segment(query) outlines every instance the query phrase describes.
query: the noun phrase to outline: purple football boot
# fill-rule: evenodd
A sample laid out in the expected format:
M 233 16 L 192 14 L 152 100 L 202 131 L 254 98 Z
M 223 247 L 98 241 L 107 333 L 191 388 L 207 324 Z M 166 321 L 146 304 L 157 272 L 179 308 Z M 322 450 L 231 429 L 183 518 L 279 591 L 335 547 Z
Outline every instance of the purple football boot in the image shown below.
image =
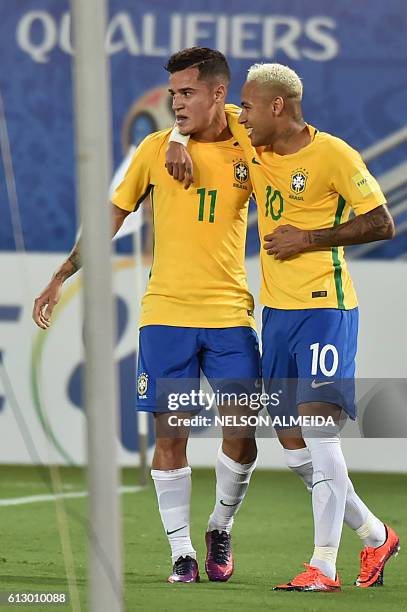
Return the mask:
M 173 566 L 173 572 L 168 578 L 168 583 L 195 583 L 200 581 L 198 565 L 196 560 L 187 555 L 186 557 L 180 556 L 175 562 Z
M 224 531 L 214 530 L 206 533 L 205 540 L 206 540 L 207 552 L 205 566 L 206 572 L 210 581 L 227 581 L 232 576 L 234 569 L 234 565 L 232 548 L 231 535 Z

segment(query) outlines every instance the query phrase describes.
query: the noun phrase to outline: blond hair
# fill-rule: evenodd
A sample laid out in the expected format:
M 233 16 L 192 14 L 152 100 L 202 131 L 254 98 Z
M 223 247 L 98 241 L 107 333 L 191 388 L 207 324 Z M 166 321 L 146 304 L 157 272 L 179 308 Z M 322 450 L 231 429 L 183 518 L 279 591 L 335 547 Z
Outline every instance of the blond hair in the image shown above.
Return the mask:
M 302 99 L 303 87 L 301 80 L 295 71 L 288 67 L 288 66 L 276 63 L 257 63 L 252 65 L 248 71 L 247 81 L 254 81 L 260 84 L 275 86 L 282 89 L 282 90 L 288 97 L 293 98 Z

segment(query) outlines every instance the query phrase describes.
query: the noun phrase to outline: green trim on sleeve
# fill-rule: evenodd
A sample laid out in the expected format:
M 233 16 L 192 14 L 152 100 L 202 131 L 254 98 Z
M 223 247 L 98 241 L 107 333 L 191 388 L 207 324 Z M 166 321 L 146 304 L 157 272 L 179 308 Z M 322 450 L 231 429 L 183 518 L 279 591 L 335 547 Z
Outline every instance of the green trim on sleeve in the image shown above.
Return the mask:
M 155 217 L 154 200 L 154 187 L 155 186 L 151 185 L 150 197 L 152 212 L 152 222 L 153 234 L 152 261 L 149 273 L 149 279 L 151 279 L 154 262 L 155 240 L 155 220 L 154 215 Z
M 339 309 L 345 310 L 344 299 L 344 294 L 342 280 L 342 268 L 341 263 L 339 257 L 339 247 L 332 247 L 332 258 L 334 269 L 334 276 L 336 292 L 337 296 L 338 308 Z M 342 215 L 345 207 L 346 201 L 340 194 L 338 198 L 338 203 L 336 211 L 334 223 L 334 227 L 340 224 Z
M 150 184 L 147 189 L 144 193 L 139 199 L 136 203 L 134 208 L 133 212 L 136 212 L 139 208 L 142 203 L 146 198 L 149 194 L 152 189 L 153 185 Z

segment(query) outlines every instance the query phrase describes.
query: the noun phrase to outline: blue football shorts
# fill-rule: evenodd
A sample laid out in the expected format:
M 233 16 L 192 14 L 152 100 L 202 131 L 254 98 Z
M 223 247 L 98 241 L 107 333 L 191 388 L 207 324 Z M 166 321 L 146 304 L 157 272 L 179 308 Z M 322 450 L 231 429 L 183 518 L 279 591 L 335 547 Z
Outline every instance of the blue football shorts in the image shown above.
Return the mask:
M 261 388 L 261 364 L 257 334 L 252 328 L 243 326 L 226 328 L 198 328 L 157 325 L 142 326 L 139 335 L 139 353 L 138 357 L 136 406 L 137 410 L 152 412 L 189 411 L 199 410 L 203 407 L 190 402 L 185 398 L 182 405 L 177 401 L 169 404 L 169 397 L 190 395 L 193 391 L 198 392 L 200 387 L 200 371 L 204 373 L 215 393 L 251 393 Z
M 297 406 L 302 403 L 321 402 L 338 405 L 354 420 L 356 416 L 354 376 L 358 329 L 358 307 L 350 310 L 326 309 L 283 310 L 264 307 L 262 315 L 262 370 L 265 392 L 279 397 L 279 403 L 273 402 L 268 407 L 271 417 L 298 416 Z

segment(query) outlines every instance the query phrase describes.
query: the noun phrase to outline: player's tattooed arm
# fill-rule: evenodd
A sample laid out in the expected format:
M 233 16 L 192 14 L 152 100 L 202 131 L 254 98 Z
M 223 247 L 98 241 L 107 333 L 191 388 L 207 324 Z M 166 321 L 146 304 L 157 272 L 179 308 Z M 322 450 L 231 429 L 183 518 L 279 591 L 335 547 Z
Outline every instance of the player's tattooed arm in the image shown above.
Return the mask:
M 36 324 L 43 329 L 47 329 L 51 323 L 51 317 L 53 310 L 60 298 L 63 283 L 74 274 L 82 267 L 81 256 L 81 237 L 79 237 L 68 257 L 54 274 L 48 284 L 39 296 L 35 299 L 32 316 Z M 129 212 L 121 209 L 112 204 L 112 235 L 115 235 L 123 223 Z
M 80 247 L 81 239 L 79 238 L 68 257 L 54 274 L 49 283 L 42 292 L 35 300 L 32 315 L 33 319 L 38 326 L 43 329 L 47 329 L 51 323 L 51 316 L 54 308 L 59 300 L 64 281 L 71 276 L 81 268 L 80 251 Z
M 367 213 L 358 216 L 344 223 L 332 228 L 317 230 L 302 230 L 290 225 L 279 226 L 273 233 L 265 236 L 263 248 L 277 259 L 287 259 L 303 252 L 338 246 L 358 244 L 393 238 L 395 234 L 394 222 L 386 206 L 382 205 Z
M 360 215 L 344 223 L 332 228 L 310 231 L 306 232 L 305 240 L 311 248 L 353 245 L 389 239 L 395 237 L 395 229 L 393 220 L 386 206 L 382 205 L 370 211 Z
M 56 280 L 62 283 L 68 278 L 77 272 L 82 266 L 81 262 L 80 253 L 80 245 L 81 239 L 79 238 L 65 262 L 61 266 L 55 273 L 53 277 Z

